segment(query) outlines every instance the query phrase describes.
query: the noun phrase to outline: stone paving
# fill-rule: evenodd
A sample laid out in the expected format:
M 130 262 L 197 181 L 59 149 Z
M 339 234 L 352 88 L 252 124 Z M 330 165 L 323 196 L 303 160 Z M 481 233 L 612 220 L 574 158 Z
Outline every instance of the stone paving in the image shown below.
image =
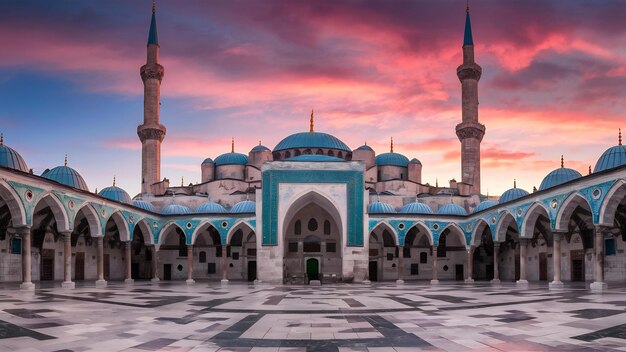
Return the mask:
M 434 351 L 626 351 L 626 287 L 614 287 L 602 294 L 593 294 L 582 286 L 569 286 L 558 292 L 547 290 L 547 284 L 530 284 L 528 288 L 519 289 L 513 284 L 491 285 L 483 282 L 470 285 L 448 283 L 432 286 L 426 283 L 388 284 L 346 284 L 320 287 L 233 283 L 223 287 L 218 283 L 199 282 L 190 287 L 180 282 L 136 282 L 134 286 L 126 286 L 122 283 L 109 283 L 109 287 L 102 289 L 86 283 L 71 291 L 52 286 L 38 287 L 35 292 L 22 292 L 13 284 L 0 284 L 0 351 L 417 351 L 421 350 Z

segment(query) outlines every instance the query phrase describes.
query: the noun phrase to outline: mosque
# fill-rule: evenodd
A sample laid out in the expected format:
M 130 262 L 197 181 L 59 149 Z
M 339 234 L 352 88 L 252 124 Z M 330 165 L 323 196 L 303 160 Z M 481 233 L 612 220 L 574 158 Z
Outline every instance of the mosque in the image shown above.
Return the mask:
M 393 151 L 392 139 L 389 152 L 377 153 L 367 144 L 353 149 L 333 135 L 316 131 L 312 112 L 309 129 L 283 138 L 273 149 L 259 144 L 246 154 L 236 152 L 234 141 L 230 152 L 200 162 L 201 183 L 175 186 L 160 174 L 160 154 L 167 128 L 161 123 L 159 101 L 165 69 L 160 62 L 156 19 L 153 7 L 147 45 L 147 62 L 139 70 L 144 86 L 144 121 L 136 130 L 142 146 L 141 193 L 133 198 L 115 184 L 94 193 L 78 172 L 66 164 L 34 174 L 20 154 L 0 140 L 0 282 L 21 282 L 21 289 L 28 290 L 45 281 L 59 281 L 63 288 L 72 289 L 77 281 L 95 282 L 96 287 L 105 287 L 109 280 L 123 280 L 130 285 L 136 280 L 185 280 L 189 285 L 198 280 L 229 282 L 240 281 L 299 284 L 324 284 L 338 282 L 411 281 L 424 280 L 436 285 L 441 280 L 513 282 L 523 286 L 530 281 L 544 281 L 549 289 L 560 289 L 564 282 L 586 282 L 592 290 L 602 291 L 613 283 L 626 283 L 626 147 L 619 143 L 606 149 L 586 176 L 562 165 L 546 175 L 538 189 L 528 192 L 515 186 L 498 197 L 486 197 L 481 193 L 480 144 L 487 128 L 478 120 L 478 84 L 483 71 L 475 60 L 469 8 L 466 15 L 461 64 L 457 69 L 462 94 L 461 121 L 455 128 L 461 147 L 461 181 L 452 180 L 444 188 L 422 183 L 422 162 Z

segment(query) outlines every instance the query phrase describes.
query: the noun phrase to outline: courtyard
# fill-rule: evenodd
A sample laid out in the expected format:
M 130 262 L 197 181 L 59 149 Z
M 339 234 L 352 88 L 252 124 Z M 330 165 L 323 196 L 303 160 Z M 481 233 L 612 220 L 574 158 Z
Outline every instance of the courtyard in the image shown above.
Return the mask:
M 496 285 L 477 283 L 470 285 L 447 283 L 432 286 L 426 283 L 386 284 L 344 284 L 329 286 L 297 286 L 233 283 L 224 286 L 213 282 L 199 282 L 194 285 L 162 281 L 157 283 L 137 282 L 132 286 L 111 282 L 105 289 L 79 284 L 76 289 L 68 290 L 54 285 L 38 287 L 34 292 L 20 291 L 15 284 L 3 284 L 0 296 L 0 351 L 410 351 L 425 350 L 466 351 L 558 351 L 626 351 L 626 287 L 613 286 L 603 294 L 592 293 L 582 285 L 567 284 L 564 290 L 550 292 L 545 284 L 531 284 L 526 288 L 518 288 L 512 282 Z

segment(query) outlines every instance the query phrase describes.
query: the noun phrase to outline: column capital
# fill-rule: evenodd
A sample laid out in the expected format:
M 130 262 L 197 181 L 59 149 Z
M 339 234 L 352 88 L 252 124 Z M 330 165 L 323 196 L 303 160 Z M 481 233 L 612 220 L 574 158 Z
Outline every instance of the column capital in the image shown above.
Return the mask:
M 599 233 L 605 235 L 609 235 L 611 230 L 615 227 L 612 226 L 611 226 L 599 224 L 597 225 L 593 225 L 597 235 Z
M 60 231 L 58 232 L 62 237 L 63 235 L 64 240 L 66 240 L 71 239 L 72 231 Z

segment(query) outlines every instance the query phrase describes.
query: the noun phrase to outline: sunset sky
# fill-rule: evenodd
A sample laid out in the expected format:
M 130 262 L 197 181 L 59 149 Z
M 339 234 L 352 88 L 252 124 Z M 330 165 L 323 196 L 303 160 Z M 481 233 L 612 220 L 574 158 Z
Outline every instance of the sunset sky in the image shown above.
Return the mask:
M 354 149 L 366 142 L 379 153 L 389 152 L 389 138 L 394 137 L 394 150 L 423 163 L 423 182 L 446 184 L 452 177 L 460 181 L 460 144 L 453 129 L 461 119 L 460 85 L 455 70 L 461 62 L 465 0 L 422 1 L 412 0 L 281 1 L 277 0 L 179 1 L 161 0 L 156 3 L 161 64 L 166 68 L 162 86 L 161 122 L 168 128 L 162 147 L 162 174 L 175 185 L 199 182 L 201 160 L 230 151 L 230 138 L 235 137 L 236 151 L 246 153 L 260 141 L 271 149 L 287 135 L 308 130 L 310 109 L 316 109 L 316 130 L 333 134 Z M 605 149 L 617 144 L 617 130 L 626 126 L 626 2 L 597 0 L 503 1 L 471 1 L 471 15 L 477 62 L 484 70 L 479 86 L 479 119 L 488 128 L 482 143 L 482 191 L 496 196 L 512 186 L 515 177 L 518 187 L 531 191 L 548 172 L 558 167 L 563 153 L 566 165 L 585 175 Z M 3 1 L 0 5 L 0 128 L 6 144 L 19 151 L 35 174 L 61 164 L 68 153 L 69 165 L 80 172 L 92 191 L 110 185 L 115 174 L 119 185 L 133 196 L 140 191 L 141 145 L 135 129 L 143 121 L 143 88 L 138 68 L 145 63 L 151 1 L 108 0 L 104 1 L 25 1 Z

